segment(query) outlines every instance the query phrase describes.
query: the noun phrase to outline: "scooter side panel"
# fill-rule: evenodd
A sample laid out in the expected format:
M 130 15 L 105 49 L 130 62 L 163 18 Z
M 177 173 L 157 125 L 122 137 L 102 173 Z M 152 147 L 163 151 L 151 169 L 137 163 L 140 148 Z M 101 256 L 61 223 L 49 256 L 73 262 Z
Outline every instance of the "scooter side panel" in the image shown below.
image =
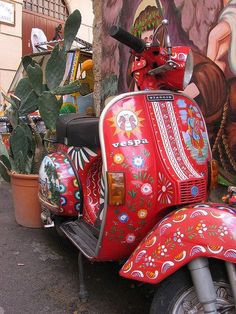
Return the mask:
M 80 209 L 81 203 L 81 198 L 79 186 L 78 182 L 73 169 L 70 164 L 68 157 L 63 153 L 53 153 L 45 157 L 41 165 L 39 173 L 40 181 L 40 190 L 39 190 L 42 207 L 46 207 L 51 211 L 58 215 L 65 216 L 71 216 L 76 217 Z
M 98 213 L 100 209 L 99 194 L 101 183 L 101 169 L 102 163 L 101 158 L 100 149 L 93 149 L 86 147 L 74 147 L 72 146 L 68 148 L 67 153 L 71 161 L 72 162 L 80 180 L 83 196 L 83 219 L 90 224 L 94 225 L 97 219 Z
M 210 257 L 236 263 L 236 210 L 222 204 L 206 203 L 201 203 L 181 209 L 170 214 L 158 223 L 137 248 L 121 269 L 120 275 L 127 278 L 154 284 L 158 283 L 192 260 L 198 257 Z
M 104 169 L 104 173 L 109 172 L 123 172 L 125 177 L 125 204 L 117 206 L 108 205 L 106 191 L 104 205 L 102 235 L 98 259 L 103 260 L 126 258 L 151 229 L 165 214 L 167 210 L 171 207 L 187 203 L 194 203 L 206 200 L 206 190 L 207 162 L 211 157 L 207 134 L 203 118 L 196 104 L 185 96 L 167 91 L 159 92 L 142 92 L 126 94 L 110 102 L 104 110 L 100 119 L 100 137 Z

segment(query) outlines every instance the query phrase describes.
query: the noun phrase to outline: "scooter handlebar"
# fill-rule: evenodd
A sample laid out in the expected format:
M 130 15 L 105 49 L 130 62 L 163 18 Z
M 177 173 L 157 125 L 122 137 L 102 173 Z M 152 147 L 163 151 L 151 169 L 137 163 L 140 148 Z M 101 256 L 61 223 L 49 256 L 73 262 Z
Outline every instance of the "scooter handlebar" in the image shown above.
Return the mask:
M 115 25 L 113 25 L 109 30 L 109 35 L 117 40 L 122 43 L 134 50 L 134 51 L 138 53 L 142 53 L 146 46 L 144 41 L 141 39 L 136 37 L 130 33 L 126 31 L 120 27 Z

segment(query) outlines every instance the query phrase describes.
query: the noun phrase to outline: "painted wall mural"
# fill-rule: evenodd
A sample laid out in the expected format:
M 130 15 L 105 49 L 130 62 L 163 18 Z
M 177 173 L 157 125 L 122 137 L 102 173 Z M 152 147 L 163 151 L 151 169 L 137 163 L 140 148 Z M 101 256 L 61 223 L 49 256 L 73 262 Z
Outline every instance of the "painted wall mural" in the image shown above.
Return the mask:
M 103 4 L 103 39 L 104 45 L 103 49 L 102 74 L 104 80 L 103 89 L 103 95 L 104 99 L 108 96 L 135 89 L 134 80 L 129 76 L 132 60 L 129 54 L 129 49 L 109 37 L 108 30 L 111 25 L 117 24 L 148 42 L 152 41 L 153 30 L 160 24 L 163 18 L 167 18 L 169 22 L 168 28 L 172 45 L 186 45 L 191 47 L 194 53 L 194 73 L 191 81 L 184 91 L 188 95 L 196 100 L 202 111 L 206 122 L 214 158 L 218 159 L 224 177 L 236 184 L 236 139 L 234 135 L 236 130 L 236 20 L 236 0 L 207 0 L 203 1 L 187 0 L 134 0 L 130 1 L 118 0 L 105 0 Z M 160 41 L 162 37 L 160 32 Z

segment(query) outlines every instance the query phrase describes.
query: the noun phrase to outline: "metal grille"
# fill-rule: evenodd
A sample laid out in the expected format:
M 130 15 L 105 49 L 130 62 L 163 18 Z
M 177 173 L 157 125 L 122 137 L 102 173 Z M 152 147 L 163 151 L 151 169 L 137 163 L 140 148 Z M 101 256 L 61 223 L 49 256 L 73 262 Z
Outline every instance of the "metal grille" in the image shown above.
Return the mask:
M 24 0 L 23 3 L 23 8 L 27 10 L 35 12 L 43 15 L 52 17 L 56 19 L 62 20 L 66 20 L 69 14 L 69 13 L 63 0 Z
M 193 180 L 182 182 L 180 183 L 181 203 L 197 202 L 200 201 L 205 200 L 206 196 L 206 184 L 205 179 L 200 179 L 202 180 Z

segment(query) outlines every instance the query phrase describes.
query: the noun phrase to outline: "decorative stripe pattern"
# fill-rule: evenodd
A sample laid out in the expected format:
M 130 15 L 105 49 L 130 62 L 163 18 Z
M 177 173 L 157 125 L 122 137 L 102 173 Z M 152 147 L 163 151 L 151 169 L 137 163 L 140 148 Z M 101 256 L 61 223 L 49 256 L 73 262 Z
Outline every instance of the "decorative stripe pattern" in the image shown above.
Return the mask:
M 173 169 L 180 180 L 186 180 L 192 178 L 201 178 L 201 175 L 197 173 L 189 161 L 187 157 L 182 143 L 178 125 L 176 119 L 174 110 L 172 102 L 153 102 L 152 104 L 162 140 L 166 155 Z

